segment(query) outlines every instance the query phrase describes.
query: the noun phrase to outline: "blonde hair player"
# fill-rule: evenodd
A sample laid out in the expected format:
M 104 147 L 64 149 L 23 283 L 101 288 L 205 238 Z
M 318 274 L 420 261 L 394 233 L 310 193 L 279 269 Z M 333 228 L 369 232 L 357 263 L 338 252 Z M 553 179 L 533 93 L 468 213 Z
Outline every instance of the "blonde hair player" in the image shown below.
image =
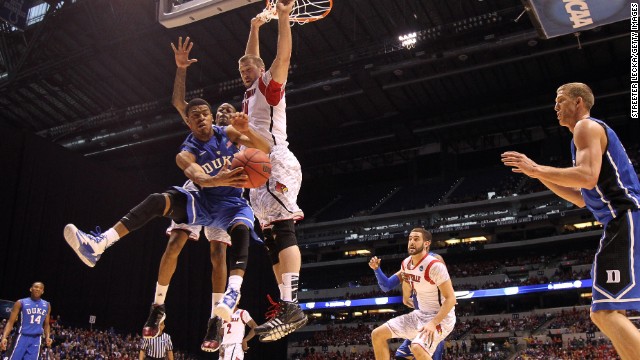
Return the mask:
M 562 198 L 580 207 L 587 207 L 603 225 L 604 229 L 591 271 L 593 282 L 592 292 L 591 319 L 611 340 L 620 357 L 625 360 L 640 360 L 640 332 L 626 316 L 626 310 L 640 310 L 640 246 L 634 242 L 640 238 L 640 182 L 622 144 L 614 131 L 602 121 L 590 116 L 590 111 L 595 101 L 593 91 L 584 83 L 568 83 L 559 87 L 556 92 L 555 107 L 559 124 L 568 128 L 573 135 L 571 150 L 574 167 L 558 168 L 539 165 L 523 154 L 513 151 L 502 153 L 502 162 L 516 172 L 538 179 L 548 188 Z
M 243 111 L 249 116 L 250 126 L 270 142 L 271 152 L 272 176 L 264 186 L 250 190 L 250 202 L 262 227 L 266 245 L 273 267 L 274 274 L 280 290 L 280 301 L 272 302 L 271 319 L 254 329 L 263 342 L 275 341 L 305 325 L 308 319 L 298 304 L 297 295 L 301 260 L 301 256 L 295 233 L 294 222 L 303 218 L 303 213 L 296 203 L 302 180 L 300 164 L 288 147 L 286 128 L 286 110 L 285 87 L 289 69 L 292 47 L 292 39 L 290 23 L 290 14 L 295 2 L 290 0 L 279 0 L 276 6 L 278 19 L 278 38 L 276 56 L 270 68 L 266 71 L 264 61 L 260 58 L 259 43 L 259 31 L 264 22 L 257 16 L 251 20 L 251 28 L 244 56 L 239 59 L 239 70 L 243 83 L 246 87 L 243 103 Z

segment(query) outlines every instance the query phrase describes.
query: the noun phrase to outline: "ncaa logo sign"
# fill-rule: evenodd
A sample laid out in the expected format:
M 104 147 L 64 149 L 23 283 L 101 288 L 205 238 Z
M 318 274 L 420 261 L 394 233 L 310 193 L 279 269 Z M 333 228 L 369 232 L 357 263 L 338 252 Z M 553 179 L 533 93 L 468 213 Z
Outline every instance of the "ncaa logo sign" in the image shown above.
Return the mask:
M 14 303 L 13 301 L 4 300 L 0 300 L 0 318 L 9 318 L 10 315 L 13 307 Z
M 586 30 L 630 18 L 628 0 L 527 0 L 531 7 L 530 15 L 541 31 L 544 38 L 551 38 L 557 36 L 573 33 L 577 31 Z

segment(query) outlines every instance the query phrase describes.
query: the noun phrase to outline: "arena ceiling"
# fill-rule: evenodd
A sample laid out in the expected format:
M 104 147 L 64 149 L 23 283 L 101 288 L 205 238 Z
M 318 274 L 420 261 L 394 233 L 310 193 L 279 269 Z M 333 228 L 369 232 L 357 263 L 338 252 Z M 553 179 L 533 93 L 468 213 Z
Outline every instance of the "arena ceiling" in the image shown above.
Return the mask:
M 443 150 L 457 152 L 532 140 L 557 132 L 553 103 L 555 87 L 566 81 L 584 81 L 595 89 L 597 102 L 593 114 L 617 123 L 629 123 L 629 23 L 622 22 L 548 40 L 540 39 L 520 0 L 335 0 L 334 8 L 325 20 L 293 28 L 294 47 L 287 95 L 290 144 L 307 171 L 330 173 L 346 172 L 365 163 L 372 167 L 410 161 L 414 157 Z M 186 130 L 170 104 L 175 65 L 169 44 L 180 36 L 189 36 L 196 42 L 192 55 L 200 61 L 189 69 L 187 85 L 190 95 L 204 97 L 213 104 L 224 102 L 239 104 L 244 90 L 238 78 L 237 60 L 244 52 L 250 19 L 263 8 L 258 2 L 180 28 L 166 29 L 157 22 L 157 1 L 81 0 L 74 2 L 49 0 L 53 6 L 43 20 L 22 33 L 2 24 L 0 75 L 0 115 L 4 123 L 34 133 L 77 152 L 114 163 L 123 168 L 146 166 L 167 159 L 160 154 L 174 152 Z M 262 29 L 261 55 L 269 64 L 275 54 L 276 25 L 270 22 Z M 400 46 L 399 35 L 422 31 L 423 37 L 411 50 Z

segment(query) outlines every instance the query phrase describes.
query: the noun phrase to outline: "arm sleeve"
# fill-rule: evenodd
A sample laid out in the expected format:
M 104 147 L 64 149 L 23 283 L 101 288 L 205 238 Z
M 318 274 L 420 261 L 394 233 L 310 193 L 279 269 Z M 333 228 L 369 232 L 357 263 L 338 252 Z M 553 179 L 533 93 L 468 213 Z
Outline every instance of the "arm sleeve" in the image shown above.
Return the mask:
M 385 292 L 387 292 L 399 285 L 400 283 L 398 276 L 395 274 L 389 278 L 384 274 L 380 268 L 379 266 L 374 272 L 379 285 L 381 289 Z

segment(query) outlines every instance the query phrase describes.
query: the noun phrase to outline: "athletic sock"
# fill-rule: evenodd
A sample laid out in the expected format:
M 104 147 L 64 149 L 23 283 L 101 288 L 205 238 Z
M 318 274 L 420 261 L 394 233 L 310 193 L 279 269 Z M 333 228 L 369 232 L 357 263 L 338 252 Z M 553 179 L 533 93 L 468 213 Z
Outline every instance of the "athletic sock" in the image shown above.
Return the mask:
M 106 240 L 105 249 L 111 246 L 120 239 L 120 237 L 115 229 L 111 228 L 110 228 L 105 232 L 102 234 L 104 235 Z
M 221 301 L 224 296 L 224 293 L 212 293 L 212 299 L 211 316 L 209 317 L 214 318 L 216 315 L 214 313 L 215 308 L 220 301 Z
M 228 285 L 228 289 L 232 289 L 236 291 L 240 291 L 243 280 L 243 277 L 242 277 L 238 275 L 233 275 L 229 277 Z
M 165 300 L 169 285 L 164 286 L 157 283 L 156 288 L 155 296 L 154 300 L 154 304 L 159 305 L 165 304 Z
M 282 277 L 284 290 L 284 294 L 282 300 L 296 303 L 298 302 L 297 295 L 298 287 L 299 273 L 283 273 Z
M 284 284 L 280 283 L 279 282 L 278 286 L 280 293 L 280 297 L 278 298 L 283 299 L 284 299 L 285 290 L 284 288 Z

